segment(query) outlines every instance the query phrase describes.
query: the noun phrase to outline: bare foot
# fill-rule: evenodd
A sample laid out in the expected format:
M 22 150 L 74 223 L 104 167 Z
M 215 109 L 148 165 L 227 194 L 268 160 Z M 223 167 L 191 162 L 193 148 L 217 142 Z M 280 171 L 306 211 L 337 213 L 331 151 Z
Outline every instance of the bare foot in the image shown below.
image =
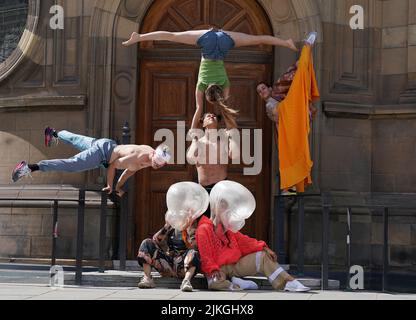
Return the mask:
M 122 43 L 124 47 L 125 46 L 129 46 L 136 43 L 140 41 L 140 36 L 137 32 L 133 32 L 129 40 Z
M 296 46 L 293 40 L 291 39 L 289 39 L 285 42 L 287 42 L 287 47 L 292 50 L 296 52 L 300 51 L 299 50 Z

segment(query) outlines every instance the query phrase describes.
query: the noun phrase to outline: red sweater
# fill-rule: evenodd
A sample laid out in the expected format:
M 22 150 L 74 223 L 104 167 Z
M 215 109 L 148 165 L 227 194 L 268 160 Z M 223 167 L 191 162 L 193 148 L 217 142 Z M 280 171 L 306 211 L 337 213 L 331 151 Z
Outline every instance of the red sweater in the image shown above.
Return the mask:
M 239 232 L 235 233 L 228 231 L 224 234 L 222 226 L 220 225 L 215 229 L 211 220 L 204 216 L 200 219 L 196 233 L 196 240 L 201 259 L 201 267 L 203 274 L 210 275 L 215 271 L 219 271 L 222 266 L 236 264 L 242 257 L 262 250 L 267 247 L 266 243 L 246 236 Z

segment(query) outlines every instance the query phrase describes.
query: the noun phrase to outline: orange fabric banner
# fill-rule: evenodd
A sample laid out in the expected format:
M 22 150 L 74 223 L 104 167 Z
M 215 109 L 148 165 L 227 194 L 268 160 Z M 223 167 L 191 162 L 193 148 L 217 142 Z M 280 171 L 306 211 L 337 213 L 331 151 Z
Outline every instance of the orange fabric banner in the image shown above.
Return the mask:
M 302 50 L 296 74 L 288 94 L 284 101 L 279 104 L 279 122 L 278 129 L 279 157 L 281 181 L 281 190 L 296 186 L 297 192 L 301 193 L 305 191 L 305 187 L 312 183 L 311 172 L 313 165 L 310 154 L 309 138 L 310 128 L 309 103 L 320 99 L 320 94 L 317 84 L 313 62 L 311 47 L 306 44 Z

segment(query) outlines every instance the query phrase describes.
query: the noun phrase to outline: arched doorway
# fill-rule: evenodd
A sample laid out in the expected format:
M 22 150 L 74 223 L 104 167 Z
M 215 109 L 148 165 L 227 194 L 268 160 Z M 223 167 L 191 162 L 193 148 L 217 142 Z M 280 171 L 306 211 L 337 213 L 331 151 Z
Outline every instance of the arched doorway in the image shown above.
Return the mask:
M 158 129 L 169 128 L 176 132 L 177 121 L 185 121 L 188 130 L 195 108 L 194 95 L 200 60 L 200 52 L 198 48 L 163 42 L 149 42 L 140 44 L 138 57 L 139 71 L 139 96 L 137 108 L 137 120 L 136 143 L 156 146 L 158 142 L 153 141 L 154 134 Z M 270 202 L 271 192 L 270 188 L 271 170 L 270 162 L 272 149 L 271 123 L 265 115 L 263 104 L 257 96 L 255 89 L 258 82 L 271 80 L 273 59 L 273 48 L 264 46 L 234 50 L 228 56 L 226 67 L 232 83 L 232 105 L 241 112 L 238 122 L 240 128 L 255 129 L 263 128 L 263 170 L 259 176 L 243 176 L 243 166 L 230 166 L 228 179 L 237 181 L 248 187 L 257 198 L 257 209 L 255 215 L 248 222 L 244 231 L 257 238 L 269 240 Z M 141 33 L 159 30 L 172 31 L 180 31 L 207 28 L 213 26 L 226 30 L 257 34 L 273 34 L 263 9 L 253 0 L 156 0 L 150 8 L 140 28 Z M 174 165 L 158 171 L 146 170 L 137 175 L 137 192 L 135 229 L 136 233 L 136 246 L 143 239 L 151 235 L 163 225 L 166 208 L 165 196 L 168 188 L 174 183 L 182 181 L 196 181 L 196 168 L 189 165 Z

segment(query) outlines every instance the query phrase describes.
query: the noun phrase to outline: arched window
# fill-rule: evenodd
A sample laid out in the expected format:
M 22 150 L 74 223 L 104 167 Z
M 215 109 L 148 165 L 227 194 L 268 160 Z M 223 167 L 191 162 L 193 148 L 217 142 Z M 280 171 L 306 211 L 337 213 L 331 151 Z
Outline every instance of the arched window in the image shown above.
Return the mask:
M 28 16 L 28 0 L 0 0 L 0 25 L 2 26 L 0 29 L 0 63 L 4 62 L 13 52 L 16 49 L 25 29 L 26 23 Z
M 39 15 L 40 0 L 0 0 L 0 81 L 7 77 L 19 63 L 27 52 L 33 42 L 35 29 L 36 29 Z

